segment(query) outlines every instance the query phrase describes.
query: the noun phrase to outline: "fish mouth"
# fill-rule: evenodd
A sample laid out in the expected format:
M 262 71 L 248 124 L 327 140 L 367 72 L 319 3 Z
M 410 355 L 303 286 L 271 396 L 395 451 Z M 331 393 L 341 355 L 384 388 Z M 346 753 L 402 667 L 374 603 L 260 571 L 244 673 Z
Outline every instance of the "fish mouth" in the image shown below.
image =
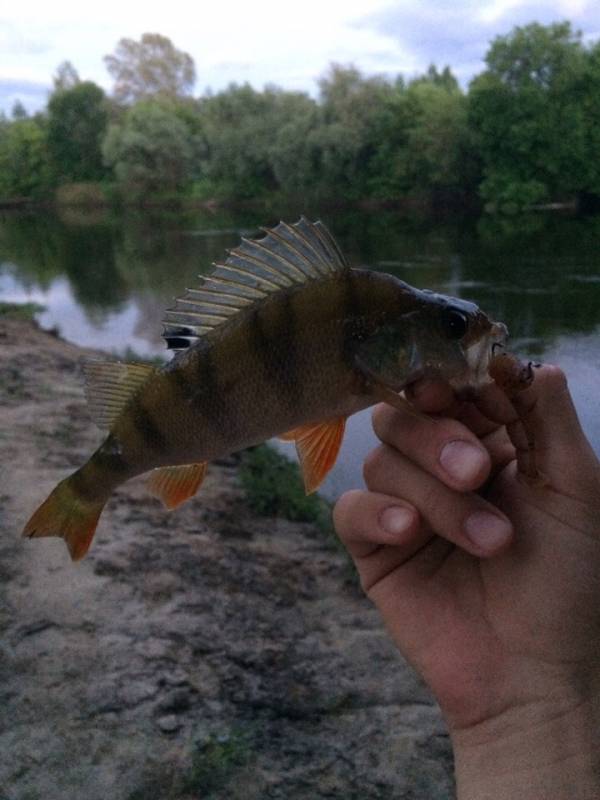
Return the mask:
M 468 367 L 468 386 L 472 388 L 476 388 L 490 381 L 490 377 L 488 371 L 490 360 L 496 347 L 504 347 L 508 336 L 508 330 L 505 324 L 500 322 L 493 322 L 488 333 L 473 344 L 466 350 L 465 355 Z

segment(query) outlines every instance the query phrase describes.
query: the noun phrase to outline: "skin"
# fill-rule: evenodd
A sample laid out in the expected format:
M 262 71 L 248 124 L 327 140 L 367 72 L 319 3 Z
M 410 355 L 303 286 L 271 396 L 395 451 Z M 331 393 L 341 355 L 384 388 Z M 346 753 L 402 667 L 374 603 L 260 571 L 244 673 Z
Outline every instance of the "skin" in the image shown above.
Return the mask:
M 536 371 L 534 383 L 513 400 L 535 436 L 537 461 L 544 483 L 528 481 L 517 472 L 516 455 L 526 442 L 514 406 L 496 386 L 486 386 L 477 402 L 459 402 L 446 384 L 431 382 L 414 387 L 412 403 L 430 416 L 419 417 L 382 405 L 374 410 L 373 425 L 381 444 L 366 460 L 364 471 L 368 490 L 345 493 L 335 506 L 335 527 L 356 563 L 364 589 L 377 606 L 397 646 L 430 686 L 446 718 L 454 750 L 458 800 L 525 798 L 529 800 L 588 800 L 600 796 L 600 465 L 580 427 L 563 373 L 557 367 L 545 366 Z

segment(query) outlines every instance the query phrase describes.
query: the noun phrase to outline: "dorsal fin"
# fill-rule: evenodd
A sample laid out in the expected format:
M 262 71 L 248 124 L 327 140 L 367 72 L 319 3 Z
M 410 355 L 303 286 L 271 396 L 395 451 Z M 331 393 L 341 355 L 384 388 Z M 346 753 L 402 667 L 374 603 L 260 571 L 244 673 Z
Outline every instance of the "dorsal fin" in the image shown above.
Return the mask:
M 320 221 L 312 223 L 303 217 L 293 225 L 281 222 L 273 229 L 262 228 L 266 235 L 261 239 L 251 240 L 244 238 L 238 247 L 230 251 L 224 263 L 215 263 L 213 273 L 205 278 L 199 288 L 188 289 L 165 314 L 163 335 L 170 349 L 184 349 L 196 339 L 221 324 L 240 311 L 275 292 L 347 269 L 347 264 L 334 238 Z
M 155 372 L 155 368 L 145 364 L 129 363 L 91 358 L 82 359 L 82 366 L 85 377 L 85 392 L 89 410 L 94 422 L 102 429 L 110 429 L 118 416 L 131 397 L 146 381 Z

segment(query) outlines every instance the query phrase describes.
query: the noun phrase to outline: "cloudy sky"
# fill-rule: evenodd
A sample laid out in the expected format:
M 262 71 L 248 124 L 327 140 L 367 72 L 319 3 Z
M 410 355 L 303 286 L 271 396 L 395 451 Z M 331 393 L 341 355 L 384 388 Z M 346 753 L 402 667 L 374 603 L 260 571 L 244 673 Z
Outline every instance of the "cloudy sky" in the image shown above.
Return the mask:
M 138 38 L 145 32 L 158 32 L 171 38 L 175 46 L 193 55 L 197 72 L 196 95 L 209 87 L 217 91 L 231 82 L 249 82 L 259 89 L 267 83 L 316 93 L 317 81 L 331 62 L 353 63 L 367 73 L 416 75 L 433 62 L 442 67 L 448 63 L 464 85 L 482 68 L 482 61 L 491 38 L 534 20 L 545 23 L 567 19 L 590 40 L 600 39 L 600 0 L 294 0 L 207 0 L 191 3 L 187 0 L 173 0 L 158 3 L 153 0 L 107 0 L 89 5 L 78 0 L 20 0 L 0 3 L 0 109 L 9 112 L 18 97 L 31 112 L 45 105 L 53 74 L 61 60 L 71 60 L 83 79 L 91 79 L 110 91 L 111 83 L 102 58 L 113 50 L 120 37 Z

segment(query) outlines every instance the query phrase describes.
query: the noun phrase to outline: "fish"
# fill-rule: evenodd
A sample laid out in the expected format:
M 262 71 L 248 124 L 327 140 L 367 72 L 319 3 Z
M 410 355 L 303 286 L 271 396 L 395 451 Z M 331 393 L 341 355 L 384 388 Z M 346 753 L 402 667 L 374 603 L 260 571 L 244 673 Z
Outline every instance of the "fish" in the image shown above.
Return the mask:
M 263 238 L 245 239 L 194 288 L 187 289 L 165 313 L 163 336 L 175 356 L 162 367 L 92 358 L 83 362 L 89 413 L 107 436 L 85 464 L 59 484 L 26 523 L 23 534 L 28 537 L 62 536 L 74 561 L 81 559 L 89 549 L 102 510 L 115 488 L 137 475 L 149 472 L 148 489 L 170 510 L 194 496 L 201 485 L 209 462 L 277 436 L 295 442 L 307 492 L 315 491 L 335 463 L 349 415 L 382 401 L 401 408 L 408 403 L 400 393 L 419 378 L 441 376 L 457 389 L 489 383 L 488 367 L 494 344 L 503 345 L 508 333 L 504 323 L 494 322 L 472 302 L 413 287 L 389 274 L 349 265 L 334 238 L 323 223 L 301 218 L 295 223 L 261 229 Z

